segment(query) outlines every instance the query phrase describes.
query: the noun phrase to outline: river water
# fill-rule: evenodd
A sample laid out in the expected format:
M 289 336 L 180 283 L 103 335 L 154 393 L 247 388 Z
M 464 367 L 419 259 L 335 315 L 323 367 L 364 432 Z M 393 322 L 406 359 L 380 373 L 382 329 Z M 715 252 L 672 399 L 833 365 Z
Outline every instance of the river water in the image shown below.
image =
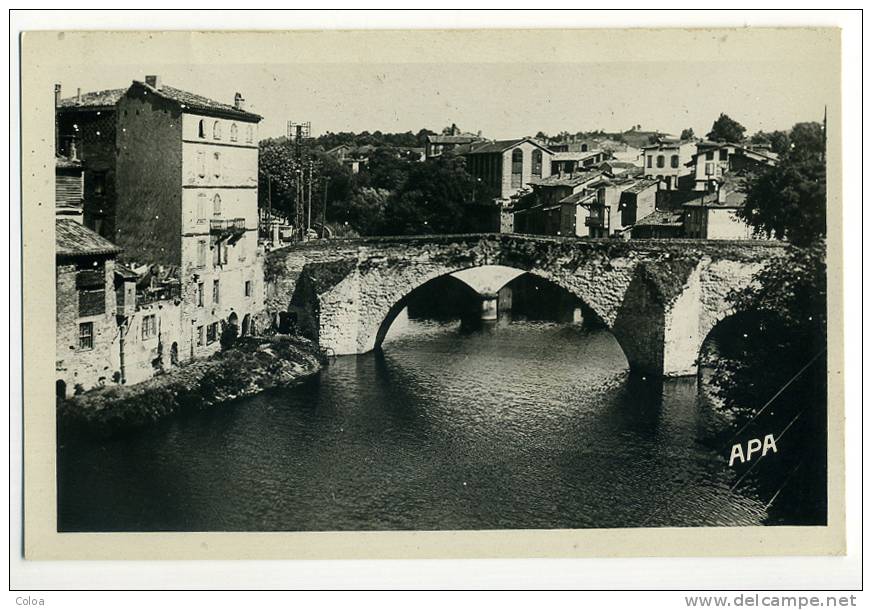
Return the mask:
M 571 323 L 518 321 L 468 333 L 455 321 L 403 320 L 393 326 L 382 352 L 336 358 L 317 376 L 296 387 L 262 394 L 209 411 L 163 421 L 153 427 L 110 440 L 64 439 L 59 448 L 59 530 L 70 531 L 390 530 L 405 529 L 575 528 L 652 526 L 755 525 L 772 519 L 767 496 L 753 480 L 730 491 L 738 476 L 709 438 L 725 425 L 722 417 L 698 391 L 696 378 L 660 382 L 629 376 L 624 355 L 611 333 Z

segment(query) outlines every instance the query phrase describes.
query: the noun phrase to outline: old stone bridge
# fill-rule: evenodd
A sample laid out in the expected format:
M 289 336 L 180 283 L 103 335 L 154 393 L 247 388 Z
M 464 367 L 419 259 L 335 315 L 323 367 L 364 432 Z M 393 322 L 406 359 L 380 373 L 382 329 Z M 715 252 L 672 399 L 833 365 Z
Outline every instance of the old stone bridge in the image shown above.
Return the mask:
M 520 273 L 530 273 L 563 288 L 586 304 L 611 330 L 623 350 L 632 370 L 648 374 L 672 376 L 694 374 L 700 347 L 713 326 L 732 313 L 726 298 L 730 290 L 747 286 L 766 261 L 783 253 L 783 245 L 766 241 L 644 240 L 587 240 L 504 234 L 485 234 L 320 241 L 281 248 L 268 253 L 266 261 L 267 309 L 271 312 L 293 312 L 303 333 L 339 354 L 364 353 L 378 347 L 411 292 L 431 280 L 450 274 L 473 287 L 488 300 L 507 282 Z

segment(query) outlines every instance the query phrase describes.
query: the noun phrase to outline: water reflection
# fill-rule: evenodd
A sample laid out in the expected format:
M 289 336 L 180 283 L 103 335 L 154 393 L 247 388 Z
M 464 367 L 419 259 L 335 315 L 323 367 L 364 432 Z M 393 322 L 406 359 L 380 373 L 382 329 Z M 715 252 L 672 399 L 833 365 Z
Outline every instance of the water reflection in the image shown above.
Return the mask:
M 697 393 L 695 379 L 655 381 L 629 375 L 625 357 L 609 331 L 551 322 L 521 321 L 492 325 L 487 332 L 470 332 L 457 321 L 410 320 L 403 313 L 391 329 L 381 352 L 337 359 L 318 376 L 298 388 L 267 393 L 215 410 L 169 421 L 126 437 L 104 442 L 67 439 L 59 453 L 59 525 L 62 530 L 284 530 L 560 528 L 758 524 L 766 518 L 763 501 L 751 486 L 730 492 L 735 477 L 720 454 L 704 442 L 719 425 L 719 416 Z

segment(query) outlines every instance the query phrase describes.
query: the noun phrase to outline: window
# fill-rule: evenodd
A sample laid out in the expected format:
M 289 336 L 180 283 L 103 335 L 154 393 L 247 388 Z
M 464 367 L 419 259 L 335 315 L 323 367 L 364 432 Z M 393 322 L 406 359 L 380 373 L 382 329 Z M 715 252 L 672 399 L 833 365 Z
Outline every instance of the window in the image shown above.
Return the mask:
M 207 197 L 205 193 L 200 193 L 197 197 L 196 222 L 199 224 L 205 223 L 207 219 Z
M 197 304 L 200 308 L 204 306 L 204 283 L 200 281 L 197 285 Z
M 714 151 L 707 151 L 706 154 L 706 160 L 713 160 L 714 158 Z
M 720 161 L 724 161 L 728 160 L 728 150 L 724 148 L 719 150 L 719 159 Z
M 106 172 L 91 172 L 92 184 L 92 188 L 93 194 L 99 196 L 103 195 L 105 191 L 106 179 Z
M 93 322 L 85 322 L 79 324 L 79 333 L 78 350 L 89 350 L 93 349 Z
M 232 122 L 230 129 L 230 140 L 235 143 L 238 139 L 238 128 L 236 124 Z
M 542 177 L 542 157 L 543 159 L 542 151 L 538 150 L 535 150 L 532 155 L 532 175 L 538 177 Z
M 157 334 L 156 325 L 156 315 L 152 314 L 143 317 L 141 329 L 141 336 L 142 340 L 146 340 L 156 335 Z
M 205 152 L 197 152 L 197 173 L 200 178 L 205 178 L 206 172 Z
M 253 141 L 254 134 L 254 130 L 252 126 L 248 125 L 246 128 L 246 142 L 248 143 L 252 143 Z
M 222 213 L 222 207 L 220 195 L 215 194 L 213 198 L 212 212 L 214 217 L 220 217 Z
M 106 309 L 106 301 L 105 288 L 106 282 L 104 261 L 100 260 L 84 259 L 77 264 L 75 281 L 78 299 L 78 316 L 82 317 L 105 314 Z
M 218 336 L 218 324 L 216 321 L 215 323 L 209 324 L 206 328 L 206 344 L 208 345 L 213 343 L 217 340 Z
M 246 280 L 244 284 L 244 296 L 246 297 L 250 297 L 252 293 L 252 283 L 250 280 Z
M 653 166 L 653 157 L 652 155 L 648 155 L 647 158 L 647 166 L 648 168 L 652 168 Z
M 198 240 L 197 261 L 198 267 L 206 267 L 206 240 Z
M 213 139 L 218 140 L 220 140 L 222 136 L 221 124 L 217 121 L 215 121 L 213 125 Z
M 664 155 L 658 155 L 657 158 L 657 167 L 662 169 L 665 165 L 665 159 Z
M 213 165 L 214 175 L 215 178 L 220 178 L 221 172 L 221 161 L 220 154 L 216 152 L 214 155 Z
M 89 290 L 80 290 L 78 294 L 78 313 L 80 317 L 104 314 L 106 309 L 105 296 L 105 289 L 93 290 Z
M 220 304 L 220 280 L 216 279 L 217 280 L 213 280 L 212 303 L 215 304 Z
M 511 178 L 511 188 L 519 188 L 522 182 L 523 164 L 523 151 L 520 149 L 515 149 L 512 153 Z
M 213 266 L 218 266 L 223 264 L 227 264 L 227 246 L 220 241 L 216 241 L 212 247 L 212 260 Z
M 677 155 L 672 155 L 671 158 L 671 167 L 674 168 L 678 168 L 679 166 L 679 156 Z
M 197 345 L 203 347 L 206 343 L 206 335 L 204 326 L 201 325 L 197 327 Z
M 205 128 L 205 121 L 201 119 L 199 122 L 198 127 L 198 135 L 201 139 L 206 137 Z

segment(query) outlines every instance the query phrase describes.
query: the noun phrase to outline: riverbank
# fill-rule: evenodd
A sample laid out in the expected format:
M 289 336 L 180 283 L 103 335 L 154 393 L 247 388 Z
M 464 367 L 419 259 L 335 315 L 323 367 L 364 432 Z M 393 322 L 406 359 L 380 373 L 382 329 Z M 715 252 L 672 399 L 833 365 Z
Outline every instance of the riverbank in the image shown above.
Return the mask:
M 59 428 L 79 428 L 90 434 L 105 437 L 147 425 L 174 414 L 216 407 L 233 400 L 257 394 L 268 389 L 293 385 L 318 372 L 326 360 L 313 342 L 298 337 L 240 338 L 232 348 L 218 353 L 207 359 L 188 363 L 142 383 L 129 386 L 106 386 L 57 403 Z

